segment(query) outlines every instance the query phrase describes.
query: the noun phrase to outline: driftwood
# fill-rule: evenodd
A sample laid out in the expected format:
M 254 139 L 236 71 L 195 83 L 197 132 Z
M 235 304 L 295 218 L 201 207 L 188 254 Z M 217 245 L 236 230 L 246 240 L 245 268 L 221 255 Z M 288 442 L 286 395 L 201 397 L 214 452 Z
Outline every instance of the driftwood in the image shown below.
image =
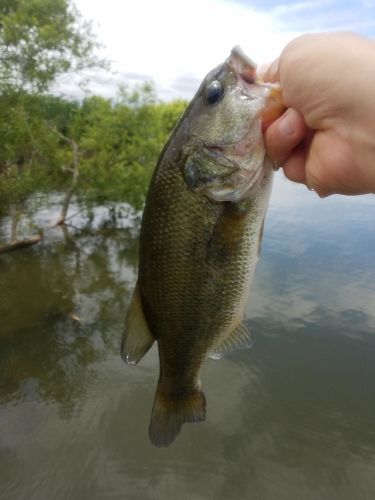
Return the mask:
M 28 238 L 18 239 L 18 226 L 20 218 L 21 218 L 22 212 L 19 206 L 16 206 L 12 211 L 11 234 L 11 242 L 0 246 L 0 254 L 28 247 L 36 244 L 40 242 L 43 238 L 42 234 L 32 236 Z
M 0 254 L 16 250 L 34 245 L 38 243 L 43 239 L 43 235 L 36 235 L 29 238 L 24 238 L 26 239 L 12 241 L 11 243 L 0 246 Z

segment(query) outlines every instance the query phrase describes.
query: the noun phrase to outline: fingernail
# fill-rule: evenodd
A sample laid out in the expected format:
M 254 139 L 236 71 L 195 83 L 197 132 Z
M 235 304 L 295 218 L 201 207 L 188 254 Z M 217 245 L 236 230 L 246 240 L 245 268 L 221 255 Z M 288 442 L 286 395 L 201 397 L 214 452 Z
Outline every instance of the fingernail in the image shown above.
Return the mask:
M 295 131 L 295 120 L 289 109 L 288 109 L 280 119 L 278 124 L 279 132 L 285 137 L 292 135 Z
M 306 186 L 307 187 L 309 191 L 311 191 L 315 192 L 318 196 L 320 198 L 326 198 L 332 195 L 333 193 L 321 191 L 310 187 L 309 186 L 307 183 Z

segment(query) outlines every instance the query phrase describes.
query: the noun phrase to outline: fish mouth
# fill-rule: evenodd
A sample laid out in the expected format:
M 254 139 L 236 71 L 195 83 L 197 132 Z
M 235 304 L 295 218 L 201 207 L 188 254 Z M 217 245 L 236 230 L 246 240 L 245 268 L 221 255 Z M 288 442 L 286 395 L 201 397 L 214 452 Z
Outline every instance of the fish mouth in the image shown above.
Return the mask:
M 249 133 L 245 133 L 243 138 L 238 140 L 236 143 L 220 144 L 210 144 L 203 146 L 214 156 L 218 156 L 223 155 L 229 158 L 235 158 L 240 159 L 241 157 L 245 157 L 250 154 L 251 150 L 253 149 L 253 145 L 248 142 Z
M 255 145 L 252 140 L 251 128 L 248 128 L 242 137 L 235 142 L 215 144 L 204 144 L 204 148 L 213 156 L 224 156 L 229 159 L 232 159 L 232 161 L 240 162 L 251 154 L 254 149 Z
M 244 139 L 235 144 L 219 145 L 205 145 L 204 147 L 210 156 L 219 160 L 223 157 L 226 159 L 226 162 L 229 161 L 238 168 L 240 168 L 240 164 L 242 163 L 243 159 L 247 157 L 251 151 L 251 149 Z
M 235 46 L 232 50 L 230 55 L 226 62 L 235 74 L 237 79 L 237 86 L 242 89 L 243 98 L 253 99 L 262 98 L 266 98 L 266 104 L 260 113 L 264 131 L 268 125 L 282 115 L 286 108 L 283 100 L 281 88 L 279 82 L 273 83 L 264 82 L 262 78 L 257 75 L 257 64 L 248 57 L 239 46 Z
M 207 145 L 205 146 L 207 150 L 215 154 L 215 153 L 220 154 L 224 154 L 224 147 L 220 145 Z
M 236 75 L 242 79 L 246 84 L 254 84 L 256 80 L 256 71 L 257 67 L 256 63 L 249 58 L 243 51 L 240 46 L 236 45 L 232 50 L 227 62 L 234 71 Z

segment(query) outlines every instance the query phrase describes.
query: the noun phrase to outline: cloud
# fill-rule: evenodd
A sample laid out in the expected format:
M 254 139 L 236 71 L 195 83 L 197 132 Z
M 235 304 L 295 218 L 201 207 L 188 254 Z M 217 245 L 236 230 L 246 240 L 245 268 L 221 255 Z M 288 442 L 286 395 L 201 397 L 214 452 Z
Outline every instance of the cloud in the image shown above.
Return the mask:
M 370 15 L 374 7 L 370 0 L 361 2 L 330 0 L 302 0 L 290 4 L 268 0 L 264 1 L 253 0 L 249 6 L 246 1 L 212 0 L 191 0 L 187 2 L 177 2 L 173 0 L 138 0 L 134 2 L 120 2 L 116 0 L 97 2 L 90 0 L 74 0 L 84 19 L 93 19 L 94 29 L 103 45 L 102 55 L 111 61 L 115 74 L 110 81 L 99 81 L 97 74 L 91 87 L 103 95 L 109 96 L 115 93 L 119 82 L 133 84 L 145 79 L 154 81 L 159 95 L 163 98 L 191 98 L 200 82 L 207 72 L 225 59 L 234 45 L 239 44 L 252 59 L 258 62 L 264 62 L 276 58 L 287 42 L 302 32 L 341 29 L 352 29 L 365 34 L 375 30 L 375 16 Z M 74 93 L 74 87 L 70 85 L 64 88 Z
M 184 74 L 177 77 L 172 84 L 172 89 L 183 96 L 190 96 L 195 93 L 199 86 L 201 81 L 201 79 L 192 74 Z
M 239 44 L 254 60 L 261 61 L 273 59 L 289 39 L 298 34 L 295 30 L 285 31 L 272 15 L 237 3 L 220 0 L 191 0 L 183 3 L 172 0 L 125 2 L 110 0 L 103 2 L 93 2 L 89 0 L 76 0 L 77 8 L 85 19 L 93 19 L 94 29 L 103 45 L 102 55 L 111 61 L 114 71 L 133 80 L 132 75 L 149 75 L 164 96 L 191 98 L 198 84 L 209 70 L 224 60 L 234 45 Z M 103 91 L 108 95 L 108 91 L 103 83 Z M 108 88 L 113 86 L 114 79 Z M 96 78 L 96 89 L 99 84 Z

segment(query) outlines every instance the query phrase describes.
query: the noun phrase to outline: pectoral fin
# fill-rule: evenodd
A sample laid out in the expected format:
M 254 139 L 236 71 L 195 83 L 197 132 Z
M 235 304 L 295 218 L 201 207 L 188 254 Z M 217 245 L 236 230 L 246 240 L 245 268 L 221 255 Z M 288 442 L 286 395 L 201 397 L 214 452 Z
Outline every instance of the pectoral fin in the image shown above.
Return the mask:
M 135 287 L 125 322 L 121 346 L 121 357 L 127 364 L 136 365 L 151 347 L 155 339 L 151 333 L 144 315 L 141 299 L 141 295 L 138 284 Z
M 233 331 L 218 344 L 214 348 L 209 354 L 209 357 L 216 360 L 221 359 L 224 355 L 224 354 L 233 350 L 251 348 L 253 344 L 253 338 L 250 331 L 245 323 L 242 321 Z

